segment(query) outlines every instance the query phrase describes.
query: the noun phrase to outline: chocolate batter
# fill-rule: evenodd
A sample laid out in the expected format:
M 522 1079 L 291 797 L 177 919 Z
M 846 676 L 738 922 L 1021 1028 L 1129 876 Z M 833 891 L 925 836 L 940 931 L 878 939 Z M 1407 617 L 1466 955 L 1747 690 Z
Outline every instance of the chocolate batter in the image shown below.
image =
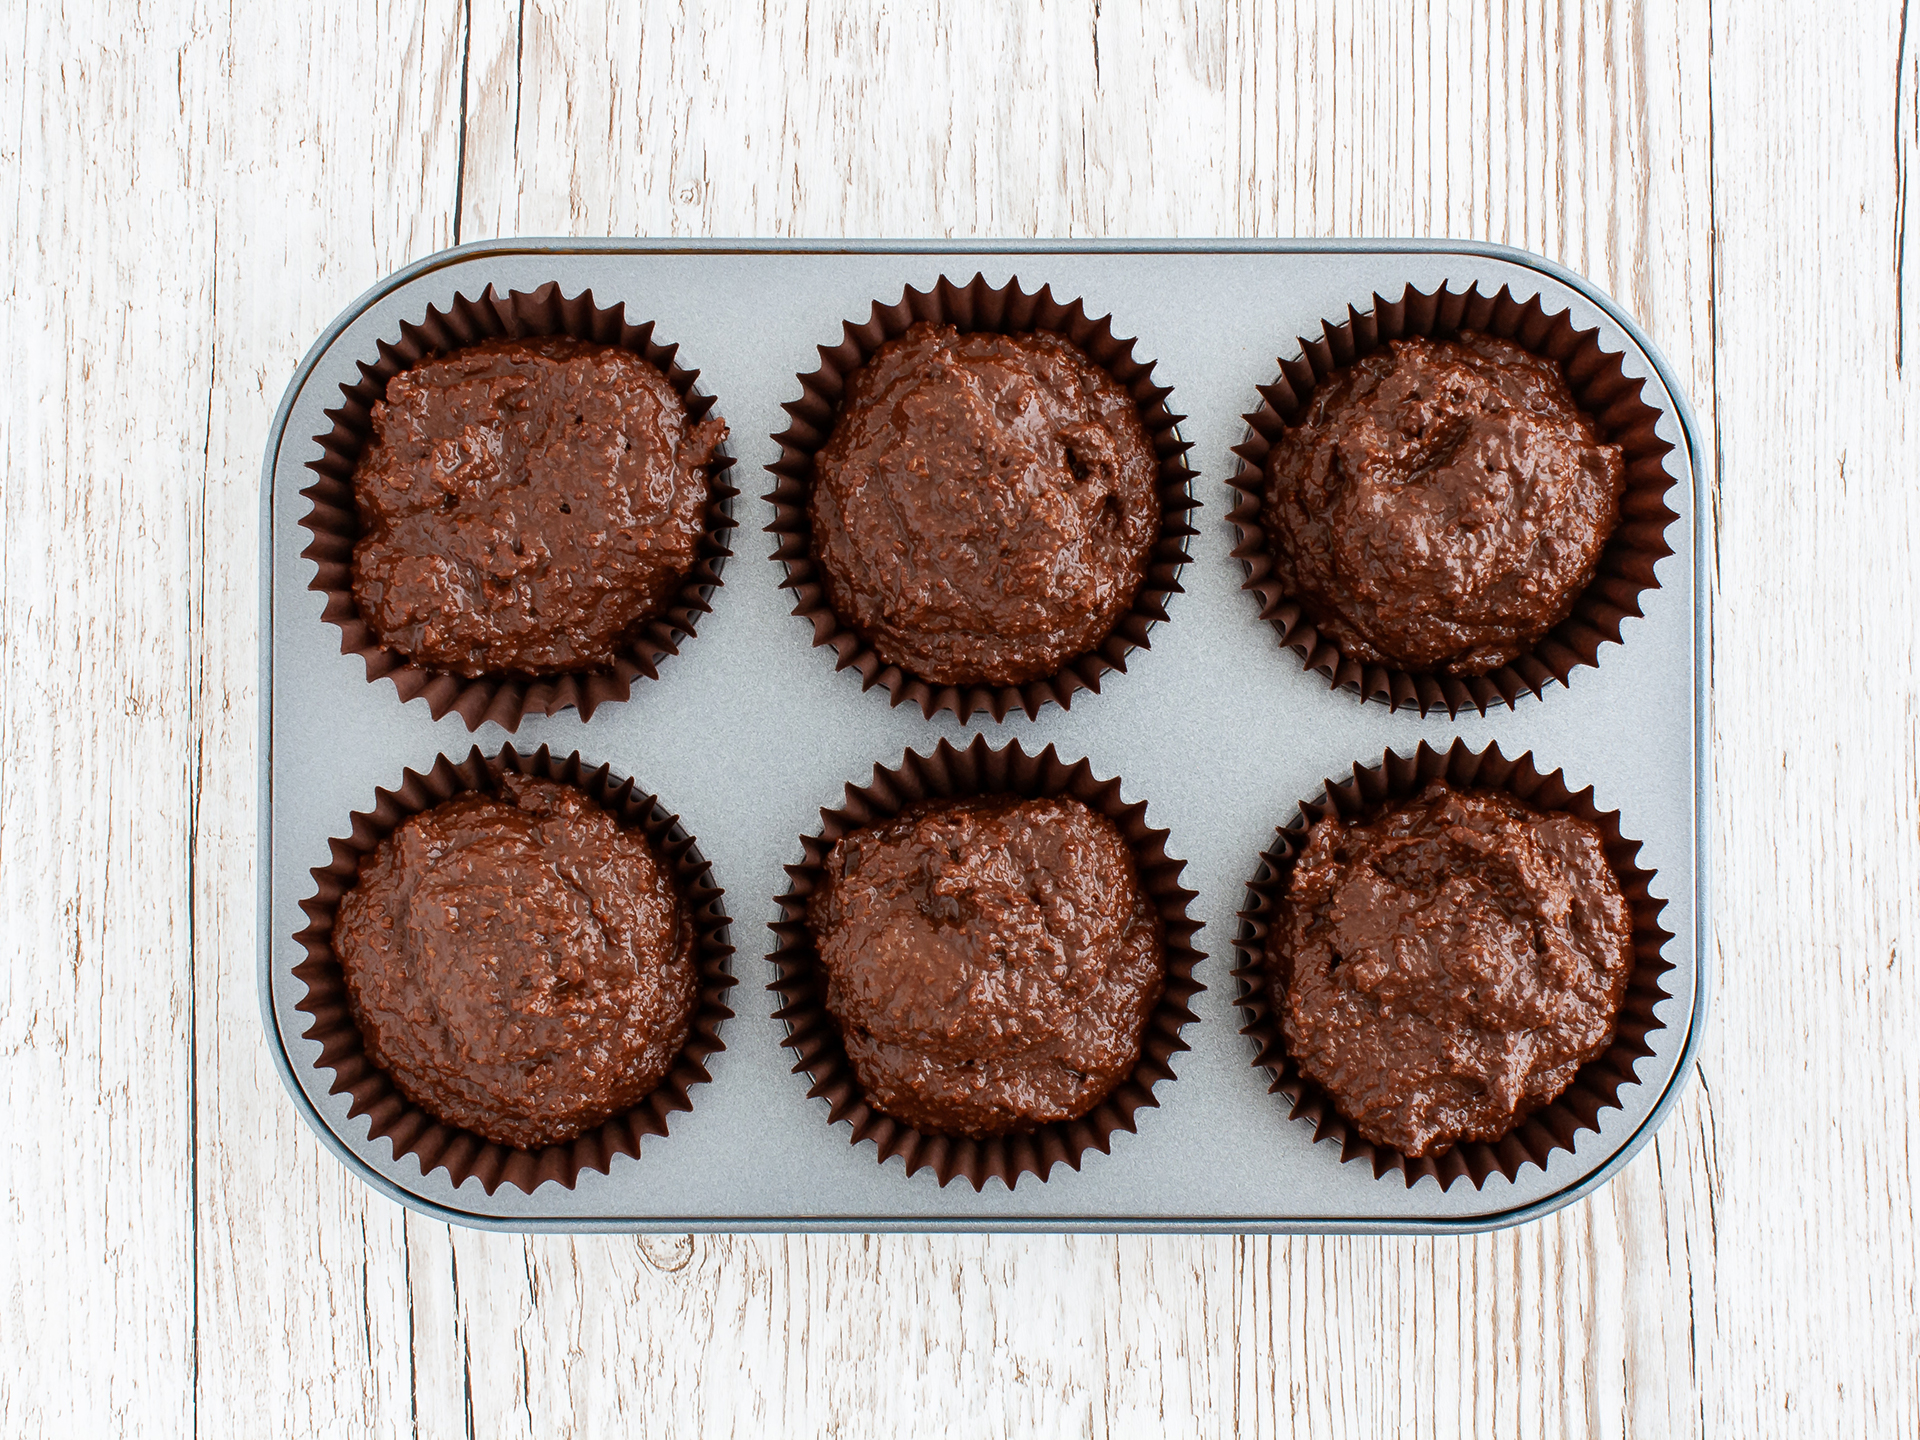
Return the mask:
M 1156 455 L 1134 402 L 1104 369 L 1055 333 L 968 333 L 923 322 L 882 347 L 852 378 L 833 434 L 816 457 L 810 510 L 814 545 L 832 609 L 886 661 L 936 684 L 1018 684 L 1055 674 L 1064 663 L 1098 646 L 1132 604 L 1160 526 Z
M 666 872 L 646 841 L 573 787 L 508 773 L 499 796 L 463 795 L 407 820 L 378 847 L 339 906 L 333 940 L 369 1059 L 390 1075 L 405 1096 L 442 1120 L 507 1145 L 531 1149 L 567 1140 L 638 1103 L 664 1078 L 686 1038 L 695 996 L 692 926 Z
M 1314 393 L 1304 418 L 1284 434 L 1265 462 L 1269 483 L 1263 514 L 1278 575 L 1321 631 L 1350 658 L 1418 671 L 1480 676 L 1519 657 L 1570 614 L 1618 521 L 1625 474 L 1619 447 L 1599 443 L 1592 421 L 1579 410 L 1556 363 L 1492 336 L 1461 331 L 1453 341 L 1410 339 L 1391 343 L 1333 376 Z
M 1158 917 L 1141 893 L 1130 851 L 1114 824 L 1071 798 L 1027 800 L 999 796 L 920 806 L 839 839 L 826 859 L 826 882 L 810 900 L 809 921 L 828 980 L 826 1000 L 870 1104 L 927 1132 L 980 1137 L 1022 1131 L 1086 1114 L 1135 1067 L 1145 1024 L 1163 989 L 1165 970 Z
M 355 473 L 356 506 L 363 531 L 353 553 L 353 593 L 360 613 L 381 641 L 419 664 L 470 677 L 499 672 L 547 675 L 611 665 L 633 627 L 662 613 L 694 565 L 709 490 L 707 468 L 727 429 L 717 417 L 690 425 L 685 404 L 658 369 L 631 351 L 560 337 L 495 340 L 425 361 L 393 377 L 372 411 L 373 438 Z
M 1437 781 L 1415 799 L 1364 825 L 1326 818 L 1314 826 L 1293 870 L 1268 947 L 1274 997 L 1291 1057 L 1368 1139 L 1415 1157 L 1443 1152 L 1459 1140 L 1495 1141 L 1567 1087 L 1580 1067 L 1607 1048 L 1633 963 L 1632 918 L 1595 826 L 1573 815 L 1535 812 L 1507 795 L 1454 791 Z

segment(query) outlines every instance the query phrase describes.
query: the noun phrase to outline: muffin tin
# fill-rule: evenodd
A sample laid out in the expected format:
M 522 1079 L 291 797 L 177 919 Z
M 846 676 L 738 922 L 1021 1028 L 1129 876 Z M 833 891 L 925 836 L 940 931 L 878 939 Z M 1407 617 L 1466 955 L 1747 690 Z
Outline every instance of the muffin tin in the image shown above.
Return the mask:
M 1449 242 L 847 242 L 519 241 L 480 243 L 430 257 L 381 282 L 328 328 L 296 371 L 269 434 L 262 484 L 259 980 L 269 1046 L 297 1107 L 351 1171 L 405 1205 L 456 1223 L 509 1230 L 898 1230 L 1456 1232 L 1540 1217 L 1601 1185 L 1651 1136 L 1682 1088 L 1705 1021 L 1708 993 L 1706 617 L 1697 557 L 1710 552 L 1702 448 L 1678 383 L 1630 318 L 1588 282 L 1511 248 Z M 414 771 L 510 741 L 630 774 L 697 837 L 732 920 L 733 978 L 720 1050 L 669 1131 L 570 1187 L 453 1184 L 371 1136 L 305 1031 L 301 906 L 351 816 Z M 1088 763 L 1168 834 L 1201 927 L 1187 1050 L 1106 1154 L 978 1192 L 879 1158 L 792 1071 L 770 957 L 785 875 L 820 816 L 880 767 L 980 734 Z M 1232 553 L 1233 447 L 1299 337 L 1410 285 L 1535 295 L 1623 355 L 1672 446 L 1666 555 L 1636 617 L 1593 667 L 1484 715 L 1400 712 L 1336 689 L 1279 644 Z M 1269 1092 L 1229 976 L 1248 887 L 1277 828 L 1353 764 L 1460 740 L 1563 771 L 1641 843 L 1672 965 L 1635 1080 L 1570 1149 L 1481 1184 L 1374 1175 Z M 329 410 L 403 324 L 485 289 L 531 291 L 549 282 L 658 324 L 731 427 L 734 551 L 697 633 L 622 702 L 470 732 L 457 710 L 438 720 L 366 669 L 324 617 L 302 522 Z M 1094 693 L 1000 722 L 889 706 L 792 614 L 763 495 L 801 375 L 878 301 L 977 273 L 1082 300 L 1152 360 L 1191 448 L 1196 534 L 1165 620 Z

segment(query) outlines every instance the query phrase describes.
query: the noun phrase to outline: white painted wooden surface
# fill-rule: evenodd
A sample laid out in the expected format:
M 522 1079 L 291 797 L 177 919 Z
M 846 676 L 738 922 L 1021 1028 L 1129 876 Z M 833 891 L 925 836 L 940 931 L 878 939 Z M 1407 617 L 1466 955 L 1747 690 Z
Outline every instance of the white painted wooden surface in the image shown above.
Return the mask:
M 0 1434 L 1181 1435 L 1912 1435 L 1920 1431 L 1920 1277 L 1913 1192 L 1920 1168 L 1920 691 L 1919 440 L 1912 415 L 1920 317 L 1903 284 L 1920 135 L 1920 48 L 1899 0 L 1358 0 L 1350 4 L 1108 0 L 625 4 L 453 0 L 216 6 L 195 0 L 60 6 L 16 0 L 0 56 L 0 179 L 11 198 L 0 305 L 0 1105 Z M 1598 1197 L 1524 1230 L 1468 1240 L 993 1238 L 530 1239 L 470 1234 L 412 1218 L 349 1179 L 291 1113 L 267 1058 L 253 993 L 258 450 L 282 386 L 319 327 L 374 278 L 451 241 L 507 233 L 924 235 L 1417 234 L 1487 237 L 1537 249 L 1595 277 L 1639 316 L 1678 368 L 1720 452 L 1714 573 L 1718 1010 L 1690 1095 L 1654 1145 Z

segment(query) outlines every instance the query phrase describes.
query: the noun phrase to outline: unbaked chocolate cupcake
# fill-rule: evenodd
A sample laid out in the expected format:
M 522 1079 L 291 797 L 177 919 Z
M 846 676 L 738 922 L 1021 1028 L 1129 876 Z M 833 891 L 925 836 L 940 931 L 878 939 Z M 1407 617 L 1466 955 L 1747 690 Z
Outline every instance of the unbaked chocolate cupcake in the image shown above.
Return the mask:
M 1456 713 L 1514 701 L 1593 663 L 1657 581 L 1654 567 L 1667 553 L 1669 443 L 1657 434 L 1660 415 L 1593 330 L 1575 331 L 1567 313 L 1547 314 L 1538 298 L 1409 289 L 1324 328 L 1261 394 L 1232 486 L 1241 494 L 1232 514 L 1247 583 L 1285 644 L 1334 684 L 1393 706 Z
M 943 278 L 925 293 L 910 288 L 821 354 L 821 369 L 805 377 L 775 464 L 774 524 L 796 608 L 845 667 L 926 715 L 1027 712 L 1070 701 L 1145 645 L 1186 560 L 1191 478 L 1166 391 L 1113 333 L 1110 317 L 1090 321 L 1082 304 L 976 278 L 961 286 Z
M 708 496 L 707 470 L 728 430 L 717 416 L 695 422 L 659 370 L 631 350 L 558 336 L 493 340 L 425 360 L 391 379 L 371 415 L 372 439 L 354 474 L 355 501 L 362 529 L 353 551 L 353 594 L 361 614 L 382 642 L 417 664 L 471 678 L 498 672 L 545 676 L 611 666 L 633 628 L 659 616 L 693 568 Z
M 1573 1149 L 1579 1130 L 1595 1128 L 1652 1047 L 1669 939 L 1636 843 L 1622 838 L 1618 815 L 1595 808 L 1591 789 L 1571 793 L 1558 770 L 1542 776 L 1527 755 L 1509 761 L 1495 746 L 1476 753 L 1457 740 L 1448 750 L 1389 755 L 1308 801 L 1262 857 L 1238 934 L 1240 1002 L 1273 1087 L 1321 1137 L 1339 1140 L 1343 1159 L 1369 1160 L 1376 1177 L 1398 1169 L 1407 1181 L 1514 1178 L 1525 1163 L 1547 1166 L 1555 1149 Z
M 513 731 L 523 716 L 576 709 L 584 719 L 608 700 L 622 700 L 691 636 L 719 581 L 731 519 L 724 425 L 673 347 L 655 342 L 653 324 L 630 324 L 621 305 L 598 307 L 590 291 L 568 297 L 550 283 L 530 292 L 457 295 L 445 311 L 430 307 L 420 323 L 403 322 L 329 415 L 303 525 L 314 537 L 303 554 L 317 566 L 311 587 L 327 596 L 325 618 L 341 630 L 343 651 L 364 657 L 369 681 L 390 677 L 402 699 L 424 698 L 435 718 L 456 712 L 471 730 L 488 721 Z
M 490 1194 L 504 1182 L 530 1192 L 546 1180 L 571 1187 L 583 1170 L 607 1171 L 616 1155 L 637 1155 L 645 1136 L 667 1134 L 668 1116 L 691 1105 L 689 1090 L 708 1078 L 704 1059 L 722 1048 L 718 1027 L 727 1016 L 727 918 L 708 866 L 675 818 L 603 767 L 505 748 L 491 760 L 475 750 L 461 763 L 442 758 L 424 775 L 410 771 L 333 845 L 331 862 L 313 872 L 317 892 L 302 904 L 310 923 L 296 937 L 308 957 L 293 971 L 307 990 L 299 1004 L 337 1092 L 352 1095 L 351 1116 L 369 1115 L 370 1134 L 417 1158 L 424 1174 L 444 1167 L 455 1187 L 476 1176 Z
M 849 1121 L 854 1145 L 873 1140 L 880 1162 L 901 1156 L 908 1174 L 930 1167 L 941 1185 L 960 1178 L 979 1190 L 993 1177 L 1013 1188 L 1026 1173 L 1043 1182 L 1058 1164 L 1077 1169 L 1088 1150 L 1104 1153 L 1169 1079 L 1198 984 L 1182 862 L 1167 856 L 1165 832 L 1147 827 L 1144 804 L 1123 801 L 1117 780 L 1096 780 L 1085 760 L 1065 765 L 1050 747 L 1037 755 L 977 738 L 963 750 L 943 742 L 848 790 L 843 808 L 823 813 L 821 831 L 803 838 L 804 862 L 790 867 L 773 956 L 789 1047 L 834 1121 Z
M 921 322 L 883 346 L 852 376 L 831 437 L 815 457 L 810 509 L 815 550 L 832 607 L 886 662 L 941 686 L 1018 685 L 1049 675 L 1105 638 L 1137 594 L 1160 523 L 1156 457 L 1132 398 L 1078 348 L 1053 332 L 1001 335 Z
M 565 1141 L 636 1103 L 663 1078 L 686 1038 L 695 995 L 692 922 L 644 835 L 627 829 L 575 787 L 508 772 L 497 795 L 464 794 L 408 819 L 377 848 L 340 904 L 332 941 L 370 1061 L 389 1072 L 402 1093 L 440 1119 L 508 1146 L 532 1150 Z
M 1303 1074 L 1323 1087 L 1363 1136 L 1415 1158 L 1441 1153 L 1462 1140 L 1499 1142 L 1528 1114 L 1560 1096 L 1580 1068 L 1606 1050 L 1633 962 L 1633 920 L 1596 826 L 1574 815 L 1540 813 L 1498 792 L 1456 791 L 1435 779 L 1418 796 L 1362 821 L 1329 816 L 1311 826 L 1266 941 L 1273 996 L 1289 1051 Z
M 1355 660 L 1461 676 L 1480 676 L 1519 657 L 1568 616 L 1617 524 L 1624 477 L 1620 448 L 1600 442 L 1591 420 L 1580 412 L 1556 364 L 1498 337 L 1463 330 L 1446 340 L 1395 340 L 1331 376 L 1265 458 L 1267 485 L 1263 515 L 1279 581 L 1300 599 L 1319 630 Z
M 1001 795 L 922 804 L 836 840 L 824 863 L 824 883 L 808 900 L 808 921 L 826 978 L 825 1006 L 837 1023 L 856 1075 L 873 1107 L 928 1133 L 985 1138 L 1076 1119 L 1094 1107 L 1137 1063 L 1146 1022 L 1165 985 L 1165 961 L 1158 918 L 1141 890 L 1131 855 L 1115 824 L 1069 796 L 1030 799 Z

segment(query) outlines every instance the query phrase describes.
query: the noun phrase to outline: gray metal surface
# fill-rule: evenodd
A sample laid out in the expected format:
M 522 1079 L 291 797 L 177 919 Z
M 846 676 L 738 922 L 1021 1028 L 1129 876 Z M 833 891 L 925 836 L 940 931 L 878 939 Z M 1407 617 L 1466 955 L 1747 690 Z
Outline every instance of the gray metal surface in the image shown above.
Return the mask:
M 1110 242 L 991 244 L 511 241 L 434 255 L 374 287 L 321 338 L 292 380 L 268 441 L 263 481 L 260 984 L 267 1035 L 295 1103 L 352 1171 L 405 1205 L 464 1224 L 526 1230 L 982 1230 L 1442 1232 L 1492 1228 L 1545 1214 L 1599 1185 L 1651 1134 L 1684 1083 L 1707 1004 L 1705 621 L 1695 555 L 1709 553 L 1696 501 L 1704 461 L 1683 397 L 1637 327 L 1585 281 L 1521 251 L 1448 242 Z M 485 287 L 531 289 L 552 279 L 651 320 L 718 399 L 738 458 L 735 553 L 698 636 L 628 703 L 523 722 L 513 742 L 604 761 L 656 792 L 697 838 L 725 892 L 737 952 L 725 1049 L 670 1134 L 570 1190 L 455 1187 L 369 1138 L 301 1035 L 298 929 L 329 839 L 407 768 L 509 739 L 491 725 L 475 734 L 367 679 L 310 590 L 301 491 L 341 384 L 403 320 Z M 1191 1046 L 1133 1134 L 1044 1182 L 943 1187 L 850 1143 L 790 1068 L 768 985 L 774 899 L 818 812 L 878 764 L 977 731 L 1089 760 L 1167 829 L 1204 925 Z M 1644 844 L 1675 962 L 1652 1055 L 1597 1131 L 1511 1182 L 1404 1185 L 1315 1142 L 1253 1066 L 1229 975 L 1236 910 L 1274 827 L 1351 763 L 1457 736 L 1562 768 Z M 1663 411 L 1678 515 L 1644 615 L 1567 687 L 1487 717 L 1420 719 L 1332 691 L 1278 644 L 1230 555 L 1231 447 L 1295 337 L 1403 286 L 1477 282 L 1594 324 Z M 862 690 L 789 610 L 761 498 L 796 378 L 872 301 L 976 271 L 1083 300 L 1154 361 L 1193 448 L 1198 535 L 1168 620 L 1102 692 L 1029 720 L 932 721 Z

